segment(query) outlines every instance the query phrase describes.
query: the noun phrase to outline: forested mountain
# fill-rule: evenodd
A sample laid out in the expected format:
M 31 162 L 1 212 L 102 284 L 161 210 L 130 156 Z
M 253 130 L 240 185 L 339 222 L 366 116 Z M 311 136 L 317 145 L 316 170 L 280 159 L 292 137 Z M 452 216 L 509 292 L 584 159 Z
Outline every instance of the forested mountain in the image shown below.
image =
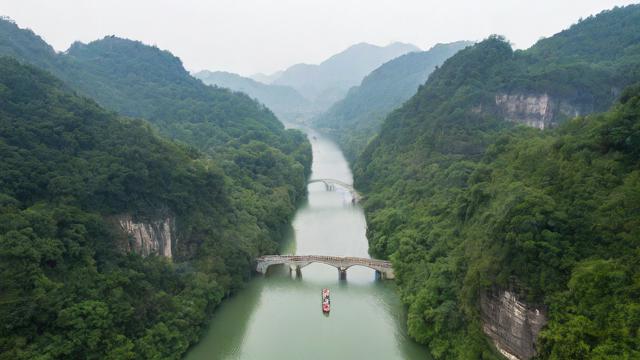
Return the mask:
M 222 298 L 240 287 L 251 274 L 251 263 L 258 254 L 275 251 L 280 234 L 295 209 L 295 204 L 304 194 L 311 161 L 310 145 L 302 133 L 286 129 L 269 110 L 245 95 L 205 85 L 185 72 L 179 59 L 167 52 L 133 41 L 111 37 L 87 44 L 77 43 L 60 55 L 30 31 L 19 28 L 10 21 L 0 20 L 0 53 L 48 70 L 63 81 L 7 58 L 0 61 L 0 269 L 3 280 L 0 285 L 0 359 L 69 358 L 121 359 L 178 358 L 197 340 L 203 324 Z M 155 244 L 141 243 L 126 227 L 158 234 Z M 111 110 L 150 121 L 124 119 L 105 110 L 92 101 L 74 94 L 74 90 Z M 180 145 L 161 138 L 160 134 L 180 141 Z M 173 257 L 171 262 L 157 254 Z
M 138 42 L 114 37 L 106 37 L 88 44 L 74 43 L 64 55 L 65 67 L 59 70 L 64 79 L 85 94 L 96 99 L 103 105 L 126 115 L 143 117 L 157 125 L 160 131 L 172 137 L 206 150 L 213 150 L 220 145 L 228 146 L 229 142 L 244 136 L 248 141 L 252 131 L 269 133 L 270 137 L 259 139 L 273 145 L 280 143 L 276 138 L 286 136 L 282 126 L 272 113 L 244 94 L 234 93 L 226 89 L 213 88 L 190 76 L 178 58 L 167 52 Z
M 162 133 L 200 148 L 211 150 L 221 145 L 228 146 L 229 142 L 242 136 L 251 137 L 251 130 L 265 131 L 271 135 L 259 139 L 277 147 L 281 138 L 289 135 L 271 112 L 247 96 L 224 89 L 207 86 L 189 75 L 178 58 L 166 51 L 134 41 L 110 36 L 87 44 L 75 43 L 64 53 L 56 54 L 50 46 L 29 30 L 21 29 L 11 21 L 1 20 L 0 25 L 0 55 L 13 56 L 22 61 L 46 68 L 81 93 L 97 100 L 101 105 L 129 116 L 143 117 L 155 124 Z
M 313 110 L 311 103 L 294 89 L 288 86 L 269 85 L 231 73 L 219 71 L 213 72 L 205 70 L 194 74 L 195 77 L 201 80 L 208 85 L 213 85 L 245 93 L 251 97 L 256 99 L 265 105 L 275 113 L 279 119 L 287 121 L 295 121 L 302 118 L 309 118 Z
M 358 85 L 365 76 L 382 64 L 392 59 L 409 52 L 421 50 L 412 44 L 395 43 L 382 47 L 365 43 L 361 43 L 352 46 L 317 65 L 305 64 L 297 64 L 290 67 L 272 81 L 272 84 L 289 86 L 294 88 L 313 103 L 319 109 L 325 109 L 343 97 L 352 86 Z
M 0 54 L 14 57 L 18 59 L 31 59 L 31 62 L 40 67 L 49 70 L 56 67 L 56 51 L 51 47 L 32 31 L 28 29 L 19 29 L 15 23 L 8 18 L 0 17 Z
M 310 172 L 310 150 L 305 137 L 297 131 L 286 130 L 271 112 L 247 96 L 224 89 L 207 86 L 189 75 L 178 58 L 166 51 L 137 42 L 110 36 L 88 44 L 74 43 L 66 53 L 56 54 L 44 41 L 28 30 L 20 29 L 10 21 L 0 21 L 3 54 L 16 56 L 20 60 L 47 68 L 75 90 L 98 101 L 101 105 L 125 115 L 142 117 L 153 123 L 160 133 L 201 150 L 221 164 L 230 175 L 239 192 L 249 197 L 260 195 L 277 198 L 262 204 L 268 208 L 282 202 L 290 203 L 292 211 L 295 194 L 304 188 L 303 180 L 293 177 L 284 178 L 276 173 L 270 174 L 276 170 L 253 163 L 264 157 L 272 157 L 271 162 L 282 157 L 295 162 L 284 165 L 293 167 L 283 172 L 298 171 L 298 166 L 303 165 L 303 174 Z M 252 204 L 246 210 L 261 221 L 274 212 Z M 277 224 L 267 223 L 272 230 L 287 221 L 283 217 Z M 283 192 L 279 189 L 293 188 L 297 189 Z M 19 51 L 26 47 L 29 51 Z
M 3 325 L 0 331 L 0 359 L 67 358 L 109 359 L 158 358 L 178 358 L 199 336 L 200 327 L 225 294 L 250 272 L 247 266 L 252 256 L 265 247 L 273 249 L 275 245 L 264 233 L 253 233 L 257 219 L 241 215 L 247 210 L 237 207 L 227 178 L 215 163 L 194 151 L 158 137 L 146 122 L 121 118 L 100 108 L 95 102 L 75 95 L 59 81 L 41 71 L 3 57 L 0 61 L 0 241 L 0 317 Z M 190 262 L 173 264 L 160 257 L 128 255 L 121 252 L 122 236 L 109 222 L 110 217 L 128 212 L 142 218 L 156 216 L 159 208 L 175 217 L 181 242 L 202 242 Z
M 359 86 L 351 88 L 345 98 L 337 102 L 326 111 L 314 119 L 314 126 L 321 129 L 329 134 L 337 140 L 349 160 L 353 161 L 366 145 L 376 134 L 382 121 L 389 112 L 400 105 L 414 95 L 419 85 L 423 84 L 434 69 L 458 51 L 474 43 L 461 41 L 448 44 L 438 44 L 427 51 L 421 52 L 412 52 L 398 57 L 385 63 L 364 78 Z
M 519 351 L 499 332 L 510 331 L 490 322 L 485 310 L 502 306 L 484 300 L 496 293 L 512 303 L 511 294 L 534 310 L 534 317 L 545 313 L 549 322 L 542 330 L 537 348 L 541 358 L 558 359 L 640 358 L 640 274 L 639 211 L 640 89 L 636 86 L 622 93 L 624 88 L 640 81 L 640 5 L 609 10 L 587 19 L 525 51 L 513 51 L 507 41 L 495 36 L 457 53 L 435 71 L 412 99 L 386 117 L 379 134 L 359 157 L 355 169 L 356 186 L 367 194 L 365 205 L 372 254 L 392 258 L 402 299 L 408 306 L 409 335 L 428 346 L 436 359 L 487 359 L 496 357 L 482 331 L 492 334 L 503 351 Z M 616 102 L 607 114 L 572 117 L 604 110 Z M 519 124 L 550 129 L 544 131 Z

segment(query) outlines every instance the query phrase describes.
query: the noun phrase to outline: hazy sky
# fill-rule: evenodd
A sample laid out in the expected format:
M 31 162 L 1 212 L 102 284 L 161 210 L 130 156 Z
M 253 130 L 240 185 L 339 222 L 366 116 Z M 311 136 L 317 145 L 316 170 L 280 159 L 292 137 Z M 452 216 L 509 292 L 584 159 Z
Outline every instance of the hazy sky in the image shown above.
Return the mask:
M 638 1 L 593 0 L 355 0 L 101 0 L 0 0 L 0 14 L 13 18 L 20 27 L 30 28 L 62 52 L 75 40 L 86 42 L 111 34 L 142 41 L 170 51 L 180 57 L 189 70 L 226 70 L 247 75 L 257 72 L 272 72 L 300 62 L 317 63 L 355 43 L 362 42 L 384 45 L 394 41 L 409 42 L 425 49 L 439 42 L 482 39 L 493 33 L 505 35 L 517 48 L 527 48 L 541 37 L 552 35 L 580 19 L 617 5 L 631 4 Z

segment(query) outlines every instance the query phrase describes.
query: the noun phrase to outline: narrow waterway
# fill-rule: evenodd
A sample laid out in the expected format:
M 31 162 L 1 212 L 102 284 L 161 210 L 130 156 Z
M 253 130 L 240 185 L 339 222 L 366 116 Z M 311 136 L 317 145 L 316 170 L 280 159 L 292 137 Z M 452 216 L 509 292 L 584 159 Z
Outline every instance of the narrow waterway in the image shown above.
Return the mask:
M 237 359 L 247 360 L 292 359 L 429 359 L 427 350 L 414 342 L 406 335 L 403 306 L 394 291 L 394 282 L 376 280 L 374 271 L 361 266 L 348 269 L 346 281 L 339 281 L 337 268 L 322 264 L 312 264 L 302 269 L 302 277 L 298 278 L 283 266 L 272 266 L 266 276 L 254 278 L 242 292 L 224 302 L 214 315 L 209 329 L 199 344 L 187 354 L 186 360 Z M 338 188 L 329 192 L 322 183 L 309 184 L 309 199 L 300 206 L 293 220 L 292 230 L 283 245 L 282 254 L 358 256 L 369 257 L 366 235 L 366 221 L 361 207 L 352 204 L 349 192 Z M 313 147 L 313 178 L 331 178 L 352 184 L 352 175 L 344 156 L 336 144 L 311 130 L 306 130 Z M 331 289 L 331 313 L 326 317 L 321 311 L 321 290 L 324 286 Z

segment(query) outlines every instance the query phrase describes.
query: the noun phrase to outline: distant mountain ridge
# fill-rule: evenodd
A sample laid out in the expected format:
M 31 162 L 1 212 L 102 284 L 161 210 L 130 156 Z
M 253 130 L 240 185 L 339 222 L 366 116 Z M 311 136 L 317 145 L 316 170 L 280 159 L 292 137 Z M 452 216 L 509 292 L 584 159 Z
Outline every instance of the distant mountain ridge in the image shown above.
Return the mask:
M 232 73 L 221 71 L 213 71 L 203 70 L 192 75 L 210 85 L 215 85 L 237 91 L 243 92 L 261 102 L 271 109 L 277 116 L 286 121 L 307 122 L 314 117 L 345 96 L 350 88 L 359 84 L 362 79 L 373 70 L 385 62 L 407 53 L 421 50 L 414 45 L 395 42 L 384 47 L 363 43 L 354 45 L 341 52 L 330 57 L 319 64 L 296 64 L 282 71 L 278 71 L 270 75 L 260 73 L 247 77 Z
M 469 41 L 460 41 L 447 44 L 438 44 L 426 51 L 408 53 L 393 59 L 383 64 L 365 77 L 359 86 L 351 88 L 344 99 L 337 102 L 326 111 L 313 120 L 313 125 L 327 132 L 336 139 L 349 159 L 353 161 L 364 148 L 368 142 L 377 132 L 380 125 L 387 114 L 415 94 L 419 85 L 423 84 L 434 69 L 458 51 L 474 43 Z
M 383 47 L 364 43 L 356 44 L 316 65 L 308 64 L 296 64 L 286 69 L 273 80 L 271 84 L 291 86 L 315 104 L 317 108 L 324 109 L 342 98 L 352 86 L 357 86 L 365 76 L 380 65 L 392 59 L 407 53 L 421 50 L 414 45 L 396 42 Z
M 208 85 L 213 85 L 245 93 L 251 97 L 261 102 L 274 112 L 281 120 L 288 121 L 295 121 L 300 118 L 304 118 L 310 116 L 311 109 L 311 103 L 296 90 L 288 86 L 267 84 L 229 72 L 203 70 L 192 75 Z
M 282 69 L 281 71 L 277 71 L 271 74 L 257 73 L 250 76 L 248 77 L 256 81 L 266 84 L 270 84 L 276 79 L 280 76 L 281 76 L 284 71 Z

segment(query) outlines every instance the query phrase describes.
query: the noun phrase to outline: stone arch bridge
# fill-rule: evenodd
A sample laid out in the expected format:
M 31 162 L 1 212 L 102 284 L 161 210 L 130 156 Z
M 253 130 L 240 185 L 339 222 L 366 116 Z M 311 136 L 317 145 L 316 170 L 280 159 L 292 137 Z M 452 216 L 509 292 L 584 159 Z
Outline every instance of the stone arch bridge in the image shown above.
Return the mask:
M 354 203 L 359 201 L 364 197 L 358 193 L 352 185 L 339 180 L 327 178 L 322 179 L 313 179 L 308 182 L 308 184 L 317 183 L 324 183 L 326 187 L 332 189 L 336 185 L 346 189 L 351 193 Z
M 274 265 L 284 264 L 289 266 L 291 270 L 295 271 L 299 275 L 302 268 L 312 263 L 321 263 L 336 267 L 338 269 L 339 279 L 346 280 L 346 270 L 353 266 L 364 266 L 375 270 L 377 275 L 383 279 L 394 279 L 395 277 L 391 263 L 388 261 L 366 258 L 330 256 L 314 255 L 268 255 L 257 258 L 256 272 L 266 274 L 268 267 Z

